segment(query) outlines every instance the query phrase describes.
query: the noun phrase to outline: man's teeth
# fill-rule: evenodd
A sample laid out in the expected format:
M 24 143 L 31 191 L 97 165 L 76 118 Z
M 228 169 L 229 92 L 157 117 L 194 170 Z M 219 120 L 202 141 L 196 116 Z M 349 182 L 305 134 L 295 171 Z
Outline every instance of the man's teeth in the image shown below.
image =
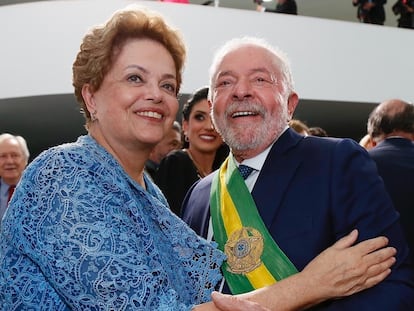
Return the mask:
M 156 112 L 150 111 L 146 111 L 142 112 L 137 113 L 142 116 L 155 118 L 158 119 L 162 119 L 162 114 Z
M 248 111 L 244 111 L 240 112 L 237 112 L 232 115 L 233 118 L 243 116 L 255 115 L 255 113 Z

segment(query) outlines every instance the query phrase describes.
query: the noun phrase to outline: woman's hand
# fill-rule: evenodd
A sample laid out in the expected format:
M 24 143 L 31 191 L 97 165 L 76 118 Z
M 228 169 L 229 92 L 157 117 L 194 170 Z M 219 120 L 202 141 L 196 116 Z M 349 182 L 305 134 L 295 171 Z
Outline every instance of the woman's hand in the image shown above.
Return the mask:
M 359 231 L 353 230 L 350 234 L 339 240 L 316 257 L 300 272 L 266 287 L 247 293 L 234 296 L 221 294 L 214 292 L 212 296 L 213 303 L 209 302 L 193 309 L 199 311 L 203 310 L 242 311 L 246 310 L 253 311 L 263 311 L 276 310 L 280 311 L 303 310 L 326 300 L 341 297 L 348 296 L 376 285 L 387 277 L 391 272 L 390 268 L 395 262 L 396 249 L 392 247 L 387 247 L 388 239 L 384 237 L 373 238 L 353 245 L 357 239 Z
M 235 296 L 222 294 L 218 292 L 213 292 L 211 296 L 214 303 L 216 307 L 223 311 L 270 311 L 270 309 L 266 308 L 255 302 L 245 299 L 240 298 L 240 296 Z
M 353 246 L 357 238 L 358 234 L 357 230 L 353 230 L 350 234 L 339 240 L 332 246 L 328 248 L 319 255 L 306 266 L 302 272 L 310 280 L 314 280 L 314 287 L 319 289 L 326 294 L 325 299 L 347 296 L 371 287 L 377 284 L 388 276 L 391 271 L 390 267 L 395 263 L 396 248 L 386 246 L 389 240 L 385 237 L 379 237 L 363 241 Z

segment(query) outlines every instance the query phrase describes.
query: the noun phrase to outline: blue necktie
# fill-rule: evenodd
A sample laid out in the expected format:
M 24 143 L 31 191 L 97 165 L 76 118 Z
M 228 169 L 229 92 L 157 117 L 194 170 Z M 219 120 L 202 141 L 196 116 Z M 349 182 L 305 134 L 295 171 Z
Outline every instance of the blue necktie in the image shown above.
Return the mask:
M 240 164 L 238 168 L 242 177 L 244 178 L 242 179 L 246 179 L 251 173 L 255 169 L 249 166 Z

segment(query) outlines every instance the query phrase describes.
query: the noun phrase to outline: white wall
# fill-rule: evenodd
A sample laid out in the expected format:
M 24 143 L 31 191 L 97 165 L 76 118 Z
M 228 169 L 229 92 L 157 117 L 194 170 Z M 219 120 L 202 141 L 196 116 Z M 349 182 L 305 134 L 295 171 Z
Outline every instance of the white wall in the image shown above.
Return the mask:
M 226 40 L 239 35 L 255 35 L 263 37 L 287 52 L 291 60 L 297 89 L 301 98 L 310 99 L 359 102 L 378 102 L 391 97 L 413 100 L 412 85 L 414 69 L 414 32 L 410 30 L 300 16 L 277 14 L 262 14 L 258 12 L 196 5 L 165 4 L 152 1 L 92 0 L 69 1 L 48 1 L 4 6 L 0 6 L 0 36 L 1 40 L 0 57 L 0 99 L 38 95 L 72 93 L 71 78 L 71 67 L 84 33 L 94 24 L 104 22 L 114 10 L 135 2 L 151 7 L 161 12 L 182 31 L 189 49 L 182 93 L 189 93 L 207 82 L 208 66 L 215 48 Z

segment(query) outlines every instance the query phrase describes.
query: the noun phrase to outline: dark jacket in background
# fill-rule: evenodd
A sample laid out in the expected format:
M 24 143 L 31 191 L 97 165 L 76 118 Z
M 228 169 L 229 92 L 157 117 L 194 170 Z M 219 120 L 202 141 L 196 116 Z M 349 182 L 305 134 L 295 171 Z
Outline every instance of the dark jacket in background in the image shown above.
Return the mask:
M 283 13 L 288 14 L 292 14 L 297 15 L 297 5 L 295 0 L 287 0 L 285 3 L 281 4 L 277 4 L 276 9 L 274 10 L 269 9 L 265 9 L 265 12 Z
M 379 174 L 383 178 L 386 188 L 390 195 L 395 207 L 400 214 L 400 220 L 410 248 L 414 251 L 414 143 L 408 139 L 397 137 L 387 138 L 369 151 L 371 158 L 376 162 Z
M 387 2 L 387 0 L 371 0 L 376 5 L 370 10 L 364 10 L 363 7 L 364 4 L 370 1 L 370 0 L 360 0 L 353 6 L 358 6 L 357 15 L 358 19 L 362 22 L 367 23 L 383 25 L 385 21 L 385 13 L 384 6 Z
M 408 11 L 406 6 L 408 6 L 412 8 L 414 8 L 414 0 L 399 0 L 392 6 L 392 10 L 395 15 L 401 15 L 398 19 L 398 27 L 403 28 L 414 28 L 414 23 L 413 18 L 414 14 Z

